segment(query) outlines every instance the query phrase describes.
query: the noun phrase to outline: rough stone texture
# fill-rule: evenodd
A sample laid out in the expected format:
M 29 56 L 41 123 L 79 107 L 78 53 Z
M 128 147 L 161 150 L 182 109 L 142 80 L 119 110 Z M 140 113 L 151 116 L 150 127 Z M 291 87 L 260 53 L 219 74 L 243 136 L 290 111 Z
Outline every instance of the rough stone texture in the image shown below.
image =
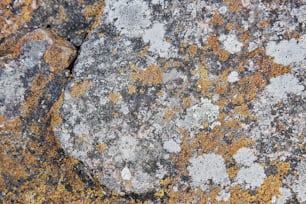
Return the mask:
M 70 70 L 65 70 L 76 56 L 76 49 L 68 42 L 64 41 L 50 31 L 41 29 L 37 29 L 25 36 L 16 43 L 19 48 L 19 57 L 16 59 L 11 59 L 8 57 L 1 57 L 0 81 L 1 89 L 0 93 L 1 115 L 1 125 L 2 125 L 16 118 L 26 116 L 31 112 L 33 119 L 36 119 L 45 115 L 57 100 L 65 83 L 65 82 Z
M 17 40 L 27 33 L 39 28 L 51 28 L 62 38 L 71 42 L 76 46 L 80 46 L 81 44 L 94 27 L 96 27 L 102 14 L 104 4 L 103 1 L 96 0 L 84 1 L 75 1 L 67 0 L 51 1 L 47 0 L 43 1 L 35 0 L 22 0 L 18 1 L 10 0 L 5 0 L 0 2 L 0 25 L 1 29 L 0 34 L 0 57 L 9 53 L 14 53 L 15 50 L 13 45 Z
M 1 134 L 0 175 L 0 197 L 4 203 L 25 202 L 44 203 L 89 203 L 93 202 L 112 203 L 306 203 L 305 161 L 306 153 L 306 99 L 306 62 L 305 1 L 269 1 L 247 0 L 203 1 L 167 1 L 151 0 L 73 2 L 67 1 L 7 1 L 0 2 L 1 13 L 0 25 L 4 25 L 1 31 L 0 64 L 1 68 L 0 113 Z M 81 45 L 75 63 L 73 61 L 76 51 L 68 41 L 77 46 Z M 35 30 L 36 26 L 49 28 Z

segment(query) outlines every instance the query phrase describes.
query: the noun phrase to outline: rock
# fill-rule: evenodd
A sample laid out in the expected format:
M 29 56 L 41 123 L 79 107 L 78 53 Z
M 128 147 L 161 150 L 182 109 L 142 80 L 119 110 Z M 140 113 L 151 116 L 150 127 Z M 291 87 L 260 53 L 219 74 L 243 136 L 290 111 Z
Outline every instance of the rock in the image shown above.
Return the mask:
M 104 5 L 103 1 L 96 0 L 71 2 L 70 0 L 56 1 L 23 0 L 19 1 L 8 0 L 0 2 L 0 25 L 1 29 L 0 36 L 0 57 L 14 51 L 10 49 L 16 41 L 27 33 L 39 28 L 47 28 L 51 29 L 64 39 L 71 42 L 76 46 L 80 46 L 88 34 L 98 23 L 102 14 Z
M 64 156 L 60 156 L 59 146 L 56 139 L 50 130 L 50 127 L 53 122 L 50 119 L 50 113 L 54 105 L 59 98 L 68 79 L 69 70 L 67 69 L 73 61 L 76 56 L 76 50 L 72 44 L 59 38 L 56 34 L 51 31 L 41 29 L 37 29 L 27 34 L 16 43 L 16 53 L 18 49 L 18 58 L 12 58 L 8 55 L 0 58 L 0 132 L 1 140 L 0 145 L 1 149 L 0 158 L 1 173 L 0 180 L 1 186 L 0 193 L 5 202 L 23 201 L 21 202 L 34 202 L 28 196 L 37 190 L 39 186 L 45 186 L 40 181 L 47 181 L 47 175 L 51 176 L 50 170 L 56 166 L 53 162 Z M 53 170 L 52 175 L 59 175 L 59 169 Z M 14 196 L 20 194 L 21 192 L 22 196 Z M 53 158 L 57 155 L 57 159 Z
M 13 1 L 7 0 L 0 3 L 0 24 L 3 28 L 0 34 L 0 84 L 2 88 L 0 92 L 0 127 L 1 133 L 0 150 L 0 201 L 9 202 L 104 203 L 270 203 L 305 203 L 305 174 L 306 140 L 305 71 L 306 61 L 304 5 L 302 1 L 287 2 L 238 0 L 214 1 L 144 1 L 138 0 L 75 1 Z
M 99 26 L 88 36 L 88 40 L 83 43 L 73 71 L 74 77 L 65 90 L 63 103 L 58 111 L 62 122 L 53 128 L 64 150 L 70 155 L 82 161 L 102 184 L 118 194 L 145 194 L 162 190 L 161 182 L 163 178 L 176 178 L 176 186 L 185 185 L 194 189 L 200 188 L 205 192 L 211 186 L 221 186 L 228 200 L 235 199 L 230 196 L 231 188 L 238 184 L 242 186 L 242 190 L 264 188 L 269 179 L 262 164 L 253 161 L 260 155 L 259 161 L 264 162 L 266 158 L 272 156 L 273 149 L 269 147 L 271 140 L 266 135 L 264 140 L 260 140 L 255 131 L 265 131 L 273 132 L 272 127 L 261 126 L 263 118 L 255 119 L 264 110 L 255 104 L 264 99 L 263 104 L 274 104 L 287 94 L 299 97 L 298 105 L 301 112 L 299 116 L 285 112 L 295 121 L 299 121 L 297 127 L 293 127 L 292 139 L 287 140 L 284 144 L 290 144 L 304 132 L 302 123 L 305 110 L 302 106 L 305 94 L 303 94 L 304 85 L 302 57 L 305 53 L 304 45 L 293 45 L 297 40 L 285 41 L 300 51 L 299 56 L 281 65 L 278 58 L 272 59 L 270 50 L 277 49 L 279 45 L 271 42 L 278 33 L 274 30 L 265 30 L 265 36 L 261 35 L 263 45 L 268 42 L 268 50 L 260 49 L 247 51 L 248 42 L 256 41 L 258 33 L 251 33 L 252 28 L 234 12 L 247 18 L 248 13 L 232 5 L 228 6 L 231 13 L 212 11 L 227 7 L 228 4 L 183 2 L 166 2 L 160 3 L 135 0 L 131 1 L 106 1 L 104 13 Z M 236 162 L 236 174 L 228 175 L 228 167 L 235 160 L 240 161 L 238 151 L 242 148 L 250 148 L 257 153 L 250 158 L 243 158 L 243 162 L 249 164 L 247 167 Z M 278 87 L 287 76 L 294 85 L 278 91 L 274 86 Z M 243 30 L 226 30 L 225 25 L 234 22 L 245 26 Z M 185 174 L 187 169 L 191 178 L 185 183 L 178 175 Z M 201 170 L 214 172 L 223 171 L 211 176 Z M 259 95 L 267 95 L 273 98 L 260 99 Z M 264 19 L 259 19 L 258 27 L 262 26 Z M 291 74 L 288 62 L 296 72 Z M 231 138 L 227 146 L 224 142 L 225 138 Z M 246 3 L 245 7 L 254 7 L 254 4 Z M 293 154 L 292 150 L 286 149 L 287 154 Z M 173 166 L 174 161 L 182 167 Z M 279 182 L 284 175 L 278 175 Z M 270 144 L 282 145 L 274 141 Z M 277 159 L 272 162 L 284 162 Z M 202 12 L 206 9 L 212 13 Z M 260 7 L 259 13 L 264 12 Z M 249 109 L 253 105 L 254 110 Z M 264 143 L 264 147 L 259 146 Z
M 18 42 L 16 46 L 19 51 L 19 57 L 16 59 L 11 59 L 8 57 L 1 57 L 1 78 L 0 83 L 2 88 L 0 92 L 1 104 L 1 112 L 2 122 L 9 121 L 19 117 L 30 115 L 35 119 L 46 115 L 61 93 L 61 91 L 65 84 L 69 70 L 65 70 L 74 59 L 76 55 L 76 51 L 72 44 L 61 39 L 49 30 L 38 29 L 26 35 Z

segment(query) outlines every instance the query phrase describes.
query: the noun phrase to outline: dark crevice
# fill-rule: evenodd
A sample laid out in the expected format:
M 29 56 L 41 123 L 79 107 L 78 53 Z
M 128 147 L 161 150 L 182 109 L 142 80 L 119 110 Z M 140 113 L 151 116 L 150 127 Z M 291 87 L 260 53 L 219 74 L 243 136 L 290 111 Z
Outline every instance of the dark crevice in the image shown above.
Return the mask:
M 70 64 L 66 69 L 69 70 L 69 73 L 71 77 L 73 74 L 73 69 L 76 63 L 76 61 L 80 53 L 80 50 L 81 46 L 75 46 L 77 54 L 76 52 L 76 56 L 75 56 Z

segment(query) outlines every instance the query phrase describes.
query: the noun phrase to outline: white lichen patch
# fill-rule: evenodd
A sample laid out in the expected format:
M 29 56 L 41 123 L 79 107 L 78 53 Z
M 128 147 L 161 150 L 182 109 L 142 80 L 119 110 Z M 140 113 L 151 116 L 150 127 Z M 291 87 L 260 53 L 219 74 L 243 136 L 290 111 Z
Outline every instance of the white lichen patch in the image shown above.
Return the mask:
M 245 186 L 245 188 L 250 189 L 254 189 L 260 186 L 264 181 L 264 180 L 266 177 L 264 170 L 264 169 L 260 164 L 256 163 L 255 163 L 250 166 L 251 167 L 244 168 L 246 167 L 242 167 L 239 171 L 235 180 L 237 181 L 237 183 Z
M 148 49 L 154 53 L 155 53 L 161 57 L 168 57 L 169 53 L 170 44 L 164 40 L 165 28 L 163 24 L 159 23 L 155 23 L 150 29 L 146 30 L 143 36 L 143 38 L 144 42 L 149 43 L 150 43 L 150 48 Z
M 19 104 L 23 103 L 24 99 L 24 95 L 25 89 L 24 89 L 22 81 L 19 79 L 25 74 L 20 72 L 16 74 L 16 69 L 8 65 L 4 68 L 2 74 L 1 72 L 0 83 L 0 111 L 1 115 L 9 112 L 8 108 L 6 104 Z M 16 108 L 15 106 L 14 109 Z
M 291 74 L 286 74 L 271 79 L 269 85 L 267 85 L 263 93 L 264 96 L 261 99 L 261 103 L 275 104 L 276 103 L 283 100 L 287 97 L 287 94 L 294 94 L 299 95 L 303 94 L 304 86 L 300 84 L 298 79 L 296 78 Z
M 223 190 L 219 192 L 216 198 L 216 200 L 220 202 L 221 201 L 225 201 L 225 202 L 229 201 L 229 200 L 231 196 L 231 194 L 230 193 L 225 191 L 226 190 Z
M 105 12 L 107 16 L 108 21 L 114 24 L 119 31 L 123 34 L 129 37 L 139 37 L 143 34 L 145 29 L 151 25 L 150 17 L 151 19 L 151 14 L 147 4 L 145 1 L 137 0 L 128 1 L 128 0 L 119 1 L 115 1 L 107 0 L 105 3 Z
M 239 73 L 235 71 L 232 71 L 228 76 L 228 82 L 233 83 L 239 81 Z
M 301 202 L 305 202 L 306 200 L 306 166 L 306 160 L 300 162 L 297 168 L 298 174 L 298 179 L 293 186 L 293 189 L 295 193 L 296 191 L 298 201 Z
M 232 54 L 239 52 L 240 52 L 243 45 L 243 43 L 242 43 L 238 40 L 236 35 L 232 34 L 227 35 L 223 34 L 221 34 L 219 39 L 223 44 L 225 49 Z
M 266 49 L 266 53 L 271 56 L 274 57 L 274 62 L 279 63 L 285 65 L 290 65 L 291 63 L 298 62 L 305 60 L 306 56 L 306 35 L 303 35 L 300 39 L 296 40 L 297 39 L 284 40 L 278 43 L 274 41 L 269 42 L 267 45 Z
M 233 157 L 237 163 L 239 163 L 241 165 L 247 166 L 251 166 L 257 158 L 256 157 L 252 151 L 251 149 L 243 147 L 242 149 L 241 147 Z
M 170 153 L 179 153 L 181 150 L 180 145 L 172 139 L 167 141 L 166 141 L 163 146 L 164 150 L 165 149 Z
M 303 5 L 298 8 L 295 8 L 291 10 L 290 14 L 293 16 L 297 16 L 296 17 L 298 20 L 298 22 L 303 23 L 305 23 L 306 21 L 306 5 Z
M 121 172 L 121 176 L 123 180 L 131 180 L 132 176 L 130 171 L 129 168 L 125 167 L 124 167 Z
M 279 188 L 280 194 L 282 195 L 277 196 L 273 196 L 272 199 L 272 203 L 279 204 L 286 204 L 292 196 L 292 194 L 290 190 L 291 189 L 285 188 L 281 188 L 283 187 Z
M 224 160 L 222 156 L 212 153 L 208 154 L 204 154 L 197 157 L 192 157 L 189 161 L 191 165 L 187 167 L 189 174 L 192 179 L 192 181 L 191 186 L 195 188 L 200 187 L 204 190 L 205 189 L 207 184 L 209 184 L 210 180 L 216 185 L 219 185 L 223 187 L 229 184 L 229 179 L 228 174 L 227 174 L 225 165 Z
M 218 106 L 213 104 L 210 100 L 206 99 L 202 99 L 200 103 L 193 106 L 187 109 L 187 114 L 184 119 L 185 120 L 179 120 L 177 123 L 178 127 L 184 128 L 187 129 L 191 129 L 194 127 L 201 127 L 202 122 L 206 122 L 210 123 L 210 128 L 214 127 L 212 125 L 215 120 L 216 122 L 217 117 L 219 113 L 219 108 Z

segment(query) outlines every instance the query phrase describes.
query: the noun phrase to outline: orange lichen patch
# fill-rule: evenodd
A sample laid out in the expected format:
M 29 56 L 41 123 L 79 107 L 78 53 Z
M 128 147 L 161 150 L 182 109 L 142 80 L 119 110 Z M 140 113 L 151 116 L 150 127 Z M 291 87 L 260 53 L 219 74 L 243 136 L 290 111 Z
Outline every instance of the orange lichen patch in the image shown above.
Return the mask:
M 115 50 L 112 51 L 112 56 L 114 56 L 118 54 L 119 53 Z
M 237 129 L 236 130 L 241 128 L 241 122 L 238 120 L 232 119 L 234 120 L 228 120 L 223 122 L 223 121 L 220 117 L 220 120 L 222 124 L 226 129 L 231 130 L 231 129 L 233 130 Z
M 87 80 L 78 80 L 77 82 L 76 80 L 70 90 L 70 95 L 73 97 L 77 97 L 85 95 L 85 92 L 89 90 L 91 86 L 90 82 Z
M 171 68 L 176 68 L 182 66 L 182 62 L 176 61 L 172 59 L 168 60 L 167 60 L 164 65 L 163 68 L 165 70 Z
M 184 109 L 185 109 L 191 106 L 192 102 L 192 98 L 190 97 L 186 97 L 182 99 L 182 105 Z
M 163 96 L 164 92 L 165 91 L 161 90 L 159 91 L 155 94 L 159 97 Z
M 128 85 L 128 94 L 132 94 L 136 93 L 136 86 L 132 85 Z
M 223 23 L 223 21 L 219 13 L 220 12 L 215 12 L 211 20 L 210 21 L 211 25 L 212 24 L 222 25 Z
M 115 93 L 113 92 L 109 94 L 109 97 L 108 97 L 111 102 L 116 104 L 120 102 L 121 100 L 121 94 L 119 93 Z
M 64 68 L 66 68 L 76 55 L 76 52 L 73 46 L 68 42 L 62 39 L 55 33 L 49 30 L 37 29 L 21 38 L 11 47 L 9 53 L 8 51 L 7 57 L 11 59 L 18 57 L 20 54 L 20 48 L 25 44 L 30 41 L 46 41 L 50 43 L 51 45 L 47 50 L 45 54 L 45 59 L 47 63 L 49 62 L 51 66 L 55 66 L 52 68 L 56 70 L 59 69 L 63 69 L 62 67 L 67 66 Z M 63 65 L 58 64 L 63 62 Z M 59 59 L 56 58 L 59 57 Z M 51 53 L 54 52 L 56 53 Z
M 168 123 L 175 115 L 175 108 L 170 108 L 172 109 L 169 109 L 165 111 L 163 116 L 163 120 Z
M 154 64 L 151 64 L 144 70 L 137 68 L 136 69 L 136 73 L 132 73 L 131 79 L 135 82 L 137 81 L 141 83 L 143 85 L 147 85 L 149 86 L 162 84 L 163 80 L 162 79 L 162 73 L 163 75 L 162 69 L 158 67 Z
M 47 77 L 41 74 L 37 74 L 32 82 L 31 90 L 31 94 L 27 97 L 25 102 L 24 103 L 20 108 L 22 115 L 26 115 L 30 113 L 34 108 L 38 107 L 39 103 L 39 100 L 42 95 L 44 91 L 44 88 L 49 81 L 45 78 Z
M 274 162 L 278 167 L 278 172 L 276 175 L 272 175 L 266 178 L 263 183 L 259 188 L 258 186 L 257 192 L 255 195 L 251 195 L 249 191 L 248 190 L 244 190 L 238 185 L 235 186 L 230 189 L 231 195 L 230 203 L 235 203 L 242 200 L 246 201 L 248 203 L 253 202 L 266 203 L 270 203 L 272 199 L 273 195 L 274 196 L 280 195 L 279 189 L 282 185 L 281 181 L 289 170 L 290 166 L 289 162 L 280 162 L 276 161 Z
M 60 115 L 59 114 L 59 110 L 63 102 L 64 98 L 64 92 L 62 92 L 60 96 L 59 97 L 59 98 L 53 105 L 49 113 L 50 114 L 49 116 L 51 119 L 51 128 L 55 127 L 55 126 L 60 124 L 62 121 L 62 119 Z
M 189 136 L 185 135 L 183 135 L 188 133 L 187 132 L 183 130 L 181 130 L 181 134 L 183 134 L 182 140 L 181 146 L 181 150 L 178 156 L 177 157 L 173 157 L 172 160 L 175 161 L 178 167 L 178 168 L 182 174 L 183 175 L 188 175 L 187 171 L 185 167 L 186 167 L 187 162 L 192 155 L 192 149 L 190 145 L 191 145 L 191 141 L 189 141 Z
M 292 68 L 288 66 L 284 66 L 280 64 L 272 63 L 270 67 L 269 74 L 269 78 L 270 78 L 282 75 L 286 73 L 288 73 L 292 71 Z
M 88 31 L 87 33 L 91 33 L 99 24 L 101 18 L 103 14 L 104 6 L 104 1 L 101 0 L 97 2 L 84 8 L 82 12 L 88 22 L 93 16 L 95 18 L 93 23 L 91 27 Z
M 240 11 L 244 8 L 243 7 L 240 1 L 241 0 L 225 0 L 226 3 L 229 3 L 229 8 L 231 12 L 235 12 Z
M 207 65 L 199 65 L 198 68 L 199 73 L 201 77 L 201 78 L 198 82 L 199 86 L 200 86 L 203 93 L 207 93 L 209 92 L 209 88 L 211 85 L 211 81 L 209 79 L 207 71 Z
M 192 190 L 187 191 L 186 189 L 181 189 L 183 190 L 175 192 L 172 190 L 167 190 L 167 196 L 170 198 L 167 201 L 167 203 L 171 204 L 184 203 L 192 203 L 195 197 L 196 196 L 194 191 Z
M 197 45 L 190 45 L 188 48 L 187 53 L 192 57 L 194 57 L 197 53 L 197 49 L 198 51 Z
M 59 7 L 59 14 L 55 20 L 52 16 L 51 18 L 54 22 L 54 23 L 58 25 L 66 21 L 67 17 L 66 14 L 65 9 L 61 4 Z
M 2 0 L 0 3 L 0 8 L 3 9 L 11 3 L 11 0 Z
M 255 70 L 257 71 L 264 72 L 261 74 L 268 76 L 269 78 L 274 77 L 288 73 L 292 71 L 292 70 L 289 66 L 285 66 L 280 64 L 274 63 L 272 58 L 271 57 L 266 55 L 264 50 L 258 49 L 257 49 L 249 53 L 249 57 L 255 59 L 256 61 L 257 67 L 258 65 L 259 70 Z
M 236 177 L 238 173 L 239 170 L 237 166 L 233 166 L 235 167 L 231 167 L 227 169 L 227 173 L 230 179 L 232 179 Z
M 22 121 L 21 122 L 20 118 L 16 118 L 12 120 L 8 120 L 7 118 L 2 116 L 3 120 L 0 127 L 0 132 L 3 133 L 11 133 L 17 138 L 19 137 L 21 133 Z
M 282 185 L 280 178 L 277 176 L 270 176 L 265 179 L 263 184 L 258 188 L 258 194 L 256 194 L 255 198 L 257 198 L 253 200 L 257 200 L 261 202 L 262 203 L 266 203 L 271 201 L 273 196 L 281 195 L 280 194 L 279 189 Z
M 247 32 L 243 32 L 240 37 L 239 40 L 241 42 L 247 42 L 249 40 L 250 36 L 250 31 L 245 31 Z
M 107 144 L 103 144 L 105 143 L 97 145 L 96 145 L 95 149 L 96 147 L 96 151 L 101 152 L 102 152 L 107 148 Z
M 199 197 L 201 197 L 199 201 L 197 202 L 200 203 L 211 203 L 224 204 L 228 202 L 219 201 L 216 199 L 218 195 L 221 190 L 221 188 L 219 187 L 213 189 L 209 189 L 209 192 L 203 192 L 199 190 L 197 190 L 201 193 L 199 193 Z
M 15 32 L 22 27 L 25 23 L 30 21 L 35 9 L 37 9 L 39 5 L 38 4 L 37 0 L 22 0 L 15 3 L 14 3 L 17 8 L 19 8 L 16 15 L 13 15 L 13 14 L 8 6 L 12 2 L 9 0 L 3 0 L 5 1 L 1 1 L 0 8 L 0 28 L 1 26 L 0 39 L 4 38 Z
M 263 29 L 267 28 L 270 24 L 270 20 L 268 19 L 266 20 L 264 20 L 257 23 L 257 27 Z
M 8 58 L 12 59 L 18 57 L 20 54 L 20 48 L 25 44 L 30 41 L 41 40 L 41 41 L 46 40 L 48 40 L 48 36 L 47 31 L 39 29 L 38 29 L 26 35 L 15 42 L 14 43 L 9 41 L 7 45 L 13 45 L 7 49 L 9 49 L 7 56 Z
M 237 106 L 235 107 L 234 110 L 237 115 L 240 115 L 246 118 L 249 114 L 248 110 L 249 110 L 248 106 L 245 104 L 241 104 L 243 105 Z
M 213 49 L 211 50 L 215 53 L 217 53 L 219 49 L 219 37 L 215 36 L 212 34 L 211 34 L 208 39 L 207 44 L 204 48 L 203 46 L 203 51 L 209 51 L 209 49 Z
M 222 144 L 222 147 L 221 145 L 219 149 L 218 147 L 218 154 L 224 155 L 223 156 L 223 157 L 226 161 L 230 161 L 230 160 L 233 156 L 239 149 L 243 147 L 247 147 L 255 143 L 255 142 L 250 139 L 246 137 L 243 137 L 237 140 L 234 140 L 232 144 L 230 145 Z
M 241 78 L 238 82 L 239 86 L 240 93 L 243 94 L 244 102 L 253 100 L 256 96 L 257 92 L 263 88 L 265 86 L 266 82 L 263 78 L 261 74 L 258 72 L 257 72 L 253 75 Z
M 239 27 L 238 23 L 234 22 L 236 23 L 227 23 L 225 27 L 227 31 L 237 30 L 238 27 L 239 29 Z
M 98 36 L 100 38 L 104 38 L 105 36 L 105 34 L 103 33 L 99 33 Z
M 290 163 L 288 162 L 276 162 L 276 166 L 278 167 L 278 171 L 277 175 L 280 177 L 284 177 L 286 175 L 290 168 Z
M 4 115 L 0 115 L 0 127 L 7 121 L 7 117 Z
M 234 185 L 234 186 L 230 188 L 230 195 L 231 195 L 229 203 L 251 203 L 252 199 L 250 194 L 249 194 L 247 190 L 243 190 L 240 185 Z
M 139 52 L 139 56 L 142 58 L 146 56 L 147 56 L 148 52 L 148 50 L 150 46 L 145 46 L 144 49 Z
M 45 61 L 50 65 L 50 71 L 53 72 L 57 72 L 62 70 L 68 67 L 73 60 L 76 54 L 76 50 L 75 49 L 71 47 L 71 45 L 67 42 L 60 40 L 58 40 L 56 41 L 62 44 L 52 44 L 46 51 L 44 57 Z
M 219 58 L 219 60 L 223 62 L 227 60 L 228 60 L 228 59 L 230 55 L 230 53 L 224 49 L 220 49 L 222 50 L 219 50 L 218 54 Z

